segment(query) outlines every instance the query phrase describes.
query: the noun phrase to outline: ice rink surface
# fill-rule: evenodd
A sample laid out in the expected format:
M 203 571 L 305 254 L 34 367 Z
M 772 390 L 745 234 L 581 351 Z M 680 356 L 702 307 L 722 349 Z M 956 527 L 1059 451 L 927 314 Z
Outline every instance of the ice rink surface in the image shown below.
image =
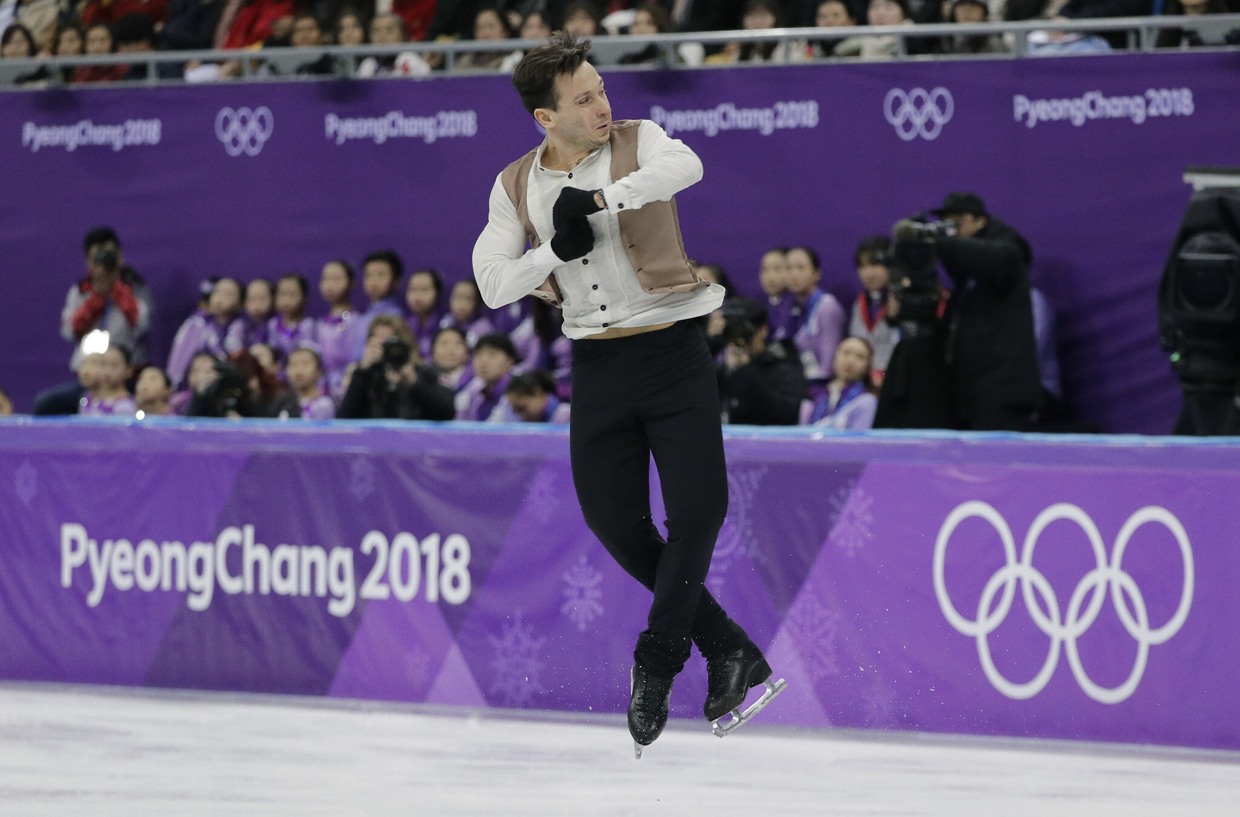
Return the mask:
M 638 762 L 621 717 L 586 718 L 458 711 L 336 700 L 72 687 L 0 685 L 0 816 L 83 815 L 94 817 L 253 815 L 268 817 L 371 815 L 542 817 L 733 815 L 776 817 L 791 815 L 975 815 L 1232 817 L 1240 813 L 1240 754 L 1075 744 L 764 727 L 756 721 L 722 741 L 710 734 L 707 722 L 675 721 Z

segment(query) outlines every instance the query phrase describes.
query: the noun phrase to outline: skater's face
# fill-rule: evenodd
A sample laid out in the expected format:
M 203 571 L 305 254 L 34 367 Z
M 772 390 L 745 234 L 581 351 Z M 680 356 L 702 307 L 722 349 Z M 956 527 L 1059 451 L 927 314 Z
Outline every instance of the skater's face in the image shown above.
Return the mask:
M 605 90 L 603 80 L 592 65 L 584 61 L 573 74 L 562 74 L 555 79 L 557 105 L 555 109 L 537 108 L 534 115 L 553 139 L 572 152 L 591 152 L 607 143 L 612 120 L 611 106 Z

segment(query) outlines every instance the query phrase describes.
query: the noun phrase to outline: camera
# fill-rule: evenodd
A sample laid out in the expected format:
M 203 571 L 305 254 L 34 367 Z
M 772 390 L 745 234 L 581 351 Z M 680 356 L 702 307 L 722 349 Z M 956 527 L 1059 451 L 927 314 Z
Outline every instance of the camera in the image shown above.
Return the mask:
M 207 417 L 225 417 L 232 411 L 243 415 L 247 400 L 247 386 L 241 373 L 233 366 L 224 362 L 217 362 L 214 367 L 216 372 L 216 378 L 207 388 L 203 394 Z
M 382 342 L 382 352 L 381 361 L 386 368 L 395 371 L 400 369 L 410 362 L 412 355 L 412 349 L 411 345 L 398 336 L 393 335 Z
M 938 220 L 930 219 L 923 213 L 898 221 L 893 229 L 894 239 L 898 241 L 916 241 L 931 242 L 940 238 L 953 237 L 959 233 L 955 222 L 948 220 Z
M 900 321 L 929 324 L 937 318 L 941 296 L 937 270 L 937 256 L 934 239 L 955 236 L 957 232 L 954 222 L 929 220 L 922 214 L 898 221 L 893 228 L 893 244 L 890 262 L 891 292 L 900 305 Z
M 1203 436 L 1240 434 L 1240 167 L 1227 168 L 1191 166 L 1184 176 L 1195 187 L 1163 271 L 1158 300 L 1160 339 L 1163 349 L 1169 353 L 1171 366 L 1181 382 L 1184 402 L 1174 433 Z
M 105 272 L 114 272 L 118 269 L 119 263 L 119 257 L 117 252 L 113 247 L 107 246 L 103 246 L 96 249 L 92 255 L 93 262 L 100 266 Z
M 756 333 L 757 329 L 744 303 L 729 303 L 724 305 L 722 312 L 725 322 L 723 332 L 723 338 L 728 345 L 747 346 L 751 341 Z

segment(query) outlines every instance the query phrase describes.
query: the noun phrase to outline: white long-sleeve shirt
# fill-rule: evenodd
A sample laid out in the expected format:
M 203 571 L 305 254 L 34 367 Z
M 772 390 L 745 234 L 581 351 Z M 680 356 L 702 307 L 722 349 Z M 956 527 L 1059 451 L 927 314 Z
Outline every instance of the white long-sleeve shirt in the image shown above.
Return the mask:
M 703 177 L 702 163 L 696 154 L 681 141 L 670 137 L 654 122 L 641 120 L 638 133 L 638 170 L 615 182 L 610 178 L 611 144 L 596 149 L 569 172 L 546 169 L 541 164 L 546 142 L 539 148 L 527 182 L 527 212 L 542 244 L 536 249 L 526 250 L 527 237 L 499 175 L 490 193 L 488 223 L 475 244 L 472 264 L 484 302 L 493 309 L 527 296 L 554 272 L 562 298 L 563 332 L 575 340 L 613 328 L 646 326 L 705 315 L 722 305 L 724 289 L 716 284 L 683 293 L 652 294 L 643 291 L 621 240 L 618 213 L 639 208 L 651 202 L 668 200 Z M 584 257 L 563 263 L 552 251 L 552 207 L 565 185 L 587 190 L 600 189 L 609 208 L 587 217 L 595 236 L 594 248 Z

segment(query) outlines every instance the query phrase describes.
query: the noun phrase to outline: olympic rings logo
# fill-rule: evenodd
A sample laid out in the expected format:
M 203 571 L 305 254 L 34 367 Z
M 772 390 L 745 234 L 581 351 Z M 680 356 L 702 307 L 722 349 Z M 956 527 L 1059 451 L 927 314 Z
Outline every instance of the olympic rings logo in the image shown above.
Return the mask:
M 887 120 L 895 129 L 900 138 L 905 141 L 911 141 L 919 136 L 930 142 L 938 137 L 944 125 L 951 119 L 954 112 L 954 101 L 950 91 L 940 86 L 927 91 L 919 87 L 907 92 L 898 88 L 891 89 L 886 96 L 884 103 L 884 113 Z
M 933 572 L 934 591 L 944 616 L 959 633 L 976 639 L 979 659 L 986 677 L 996 689 L 1009 698 L 1025 701 L 1043 691 L 1057 667 L 1061 648 L 1065 650 L 1073 674 L 1080 687 L 1092 700 L 1108 704 L 1120 703 L 1132 695 L 1143 676 L 1151 646 L 1164 643 L 1180 631 L 1188 615 L 1194 592 L 1193 553 L 1184 526 L 1168 509 L 1147 505 L 1133 513 L 1119 530 L 1109 562 L 1099 530 L 1089 515 L 1078 506 L 1060 502 L 1047 508 L 1036 517 L 1025 538 L 1018 562 L 1012 531 L 1003 516 L 992 506 L 982 501 L 968 501 L 955 508 L 942 525 L 935 544 Z M 1139 528 L 1152 522 L 1164 526 L 1177 542 L 1184 567 L 1179 605 L 1166 623 L 1152 630 L 1144 596 L 1132 576 L 1122 568 L 1125 552 L 1132 537 Z M 989 523 L 1000 536 L 1006 562 L 986 583 L 979 600 L 976 618 L 968 619 L 955 608 L 945 584 L 945 563 L 948 544 L 960 523 L 975 516 Z M 1001 625 L 1011 610 L 1018 582 L 1026 608 L 1035 624 L 1051 641 L 1045 661 L 1033 679 L 1024 683 L 1011 682 L 994 666 L 987 637 Z M 1124 628 L 1137 642 L 1137 656 L 1128 678 L 1113 689 L 1100 686 L 1089 677 L 1081 661 L 1077 641 L 1096 621 L 1106 598 L 1106 589 Z M 1033 566 L 1035 548 L 1045 527 L 1058 520 L 1072 521 L 1086 534 L 1096 566 L 1085 574 L 1072 592 L 1065 612 L 1045 575 Z
M 245 107 L 235 109 L 228 107 L 220 109 L 215 120 L 215 133 L 229 156 L 234 157 L 244 154 L 252 157 L 258 155 L 274 130 L 274 117 L 269 107 L 261 106 L 253 110 Z

